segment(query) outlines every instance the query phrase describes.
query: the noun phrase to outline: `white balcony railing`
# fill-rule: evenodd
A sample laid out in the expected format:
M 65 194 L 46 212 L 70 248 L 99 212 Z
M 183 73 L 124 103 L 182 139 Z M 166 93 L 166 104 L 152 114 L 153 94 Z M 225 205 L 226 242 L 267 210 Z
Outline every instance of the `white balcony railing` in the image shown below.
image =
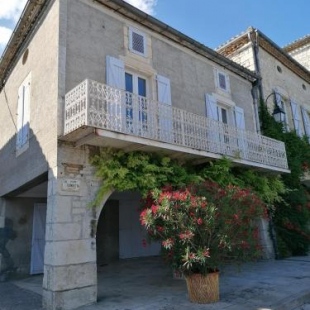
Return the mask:
M 286 170 L 288 169 L 286 154 L 284 143 L 252 132 L 242 130 L 202 116 L 143 97 L 90 80 L 85 80 L 65 95 L 65 123 L 64 136 L 83 126 L 89 126 L 101 129 L 122 133 L 177 145 L 208 152 L 224 155 Z

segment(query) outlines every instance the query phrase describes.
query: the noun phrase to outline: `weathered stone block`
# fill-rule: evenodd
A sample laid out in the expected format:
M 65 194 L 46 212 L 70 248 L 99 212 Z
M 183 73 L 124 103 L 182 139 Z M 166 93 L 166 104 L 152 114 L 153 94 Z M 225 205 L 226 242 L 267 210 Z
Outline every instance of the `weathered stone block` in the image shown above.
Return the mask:
M 43 288 L 48 290 L 55 291 L 61 291 L 91 286 L 95 286 L 97 283 L 97 270 L 96 263 L 89 263 L 85 264 L 81 264 L 66 266 L 45 266 L 45 275 L 43 283 Z
M 52 240 L 56 241 L 65 240 L 72 240 L 76 239 L 76 240 L 81 238 L 81 234 L 82 228 L 80 224 L 78 223 L 48 223 L 46 226 L 46 241 L 50 241 Z
M 97 298 L 97 285 L 68 291 L 55 292 L 51 291 L 43 290 L 43 308 L 50 310 L 68 310 L 91 304 L 96 302 Z
M 96 253 L 94 243 L 95 243 L 94 239 L 85 239 L 83 240 L 53 241 L 47 241 L 45 247 L 45 265 L 60 266 L 75 264 L 87 263 L 96 261 Z

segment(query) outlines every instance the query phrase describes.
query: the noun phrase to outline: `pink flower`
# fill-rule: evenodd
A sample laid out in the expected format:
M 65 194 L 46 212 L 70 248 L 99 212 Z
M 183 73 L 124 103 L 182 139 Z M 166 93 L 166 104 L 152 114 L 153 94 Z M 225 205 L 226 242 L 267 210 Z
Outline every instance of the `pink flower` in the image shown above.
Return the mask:
M 163 241 L 162 242 L 163 247 L 166 249 L 171 249 L 173 247 L 174 243 L 173 239 L 169 238 Z
M 197 220 L 197 224 L 200 225 L 202 225 L 203 221 L 201 218 L 198 218 Z
M 186 231 L 186 232 L 179 234 L 179 238 L 182 240 L 189 240 L 195 235 L 190 231 Z

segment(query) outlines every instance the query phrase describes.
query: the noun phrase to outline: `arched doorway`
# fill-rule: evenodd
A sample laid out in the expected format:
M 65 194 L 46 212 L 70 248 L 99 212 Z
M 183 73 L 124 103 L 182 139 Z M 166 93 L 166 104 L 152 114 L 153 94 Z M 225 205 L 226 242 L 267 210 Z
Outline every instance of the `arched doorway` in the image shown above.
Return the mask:
M 105 203 L 98 218 L 96 239 L 97 253 L 97 264 L 99 271 L 101 266 L 123 259 L 143 257 L 155 256 L 160 254 L 160 244 L 155 242 L 149 243 L 147 240 L 147 235 L 145 230 L 140 224 L 139 220 L 141 195 L 139 192 L 127 191 L 123 192 L 114 192 Z

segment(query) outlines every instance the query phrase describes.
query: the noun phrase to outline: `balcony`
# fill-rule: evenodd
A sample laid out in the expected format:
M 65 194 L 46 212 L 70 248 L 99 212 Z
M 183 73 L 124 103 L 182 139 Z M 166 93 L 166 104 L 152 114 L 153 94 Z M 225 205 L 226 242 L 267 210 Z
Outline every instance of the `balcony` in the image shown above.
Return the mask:
M 265 170 L 280 172 L 289 172 L 284 143 L 255 133 L 239 129 L 190 112 L 143 97 L 90 80 L 85 80 L 65 95 L 65 119 L 63 140 L 72 142 L 77 146 L 85 144 L 108 147 L 122 148 L 126 150 L 161 151 L 171 156 L 201 162 L 219 158 L 223 156 L 231 158 L 236 164 L 250 166 Z

